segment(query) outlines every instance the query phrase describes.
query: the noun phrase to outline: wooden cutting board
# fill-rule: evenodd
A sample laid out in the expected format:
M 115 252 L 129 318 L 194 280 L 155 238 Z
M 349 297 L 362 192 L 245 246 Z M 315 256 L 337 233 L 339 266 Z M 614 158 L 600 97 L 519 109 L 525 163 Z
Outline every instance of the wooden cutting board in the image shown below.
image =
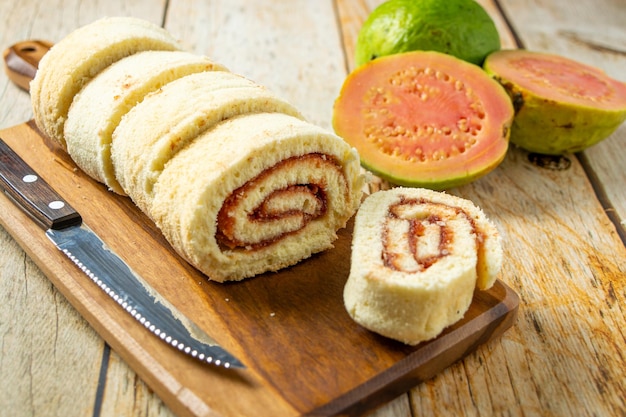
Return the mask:
M 490 340 L 500 335 L 514 323 L 518 307 L 518 296 L 500 280 L 488 291 L 475 293 L 473 302 L 464 319 L 449 328 L 435 340 L 412 347 L 383 338 L 365 330 L 352 321 L 343 307 L 342 291 L 350 268 L 351 226 L 341 232 L 335 248 L 278 273 L 269 273 L 238 283 L 219 284 L 210 282 L 175 253 L 152 222 L 134 206 L 130 199 L 113 194 L 81 172 L 64 151 L 43 138 L 33 121 L 0 131 L 0 136 L 74 207 L 81 213 L 86 223 L 137 272 L 174 305 L 247 365 L 244 370 L 229 370 L 202 364 L 160 342 L 120 308 L 79 271 L 44 235 L 43 231 L 4 196 L 0 198 L 1 223 L 60 291 L 108 343 L 162 399 L 177 414 L 183 416 L 300 416 L 361 415 L 428 379 Z

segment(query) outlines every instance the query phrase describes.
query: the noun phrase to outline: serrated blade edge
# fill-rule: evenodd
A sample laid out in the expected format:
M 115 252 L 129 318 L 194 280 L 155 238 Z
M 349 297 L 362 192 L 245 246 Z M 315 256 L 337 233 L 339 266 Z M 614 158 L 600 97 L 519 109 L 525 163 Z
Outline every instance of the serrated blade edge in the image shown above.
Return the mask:
M 239 360 L 220 346 L 198 326 L 181 313 L 154 290 L 117 255 L 109 249 L 106 245 L 96 234 L 84 225 L 57 230 L 46 230 L 47 237 L 91 280 L 129 314 L 139 322 L 148 330 L 167 344 L 203 362 L 227 368 L 245 368 Z

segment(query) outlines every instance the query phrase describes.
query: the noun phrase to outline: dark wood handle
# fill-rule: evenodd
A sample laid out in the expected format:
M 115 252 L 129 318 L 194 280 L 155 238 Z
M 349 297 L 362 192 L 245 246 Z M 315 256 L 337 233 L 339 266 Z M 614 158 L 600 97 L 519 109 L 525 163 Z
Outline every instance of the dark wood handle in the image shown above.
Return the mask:
M 0 138 L 0 187 L 11 199 L 14 203 L 46 229 L 62 229 L 69 226 L 81 224 L 82 220 L 80 215 L 18 155 Z
M 52 43 L 40 40 L 30 40 L 21 42 L 14 45 L 5 50 L 3 54 L 5 67 L 5 70 L 10 80 L 23 89 L 29 91 L 30 82 L 35 76 L 40 61 L 47 51 L 52 47 Z

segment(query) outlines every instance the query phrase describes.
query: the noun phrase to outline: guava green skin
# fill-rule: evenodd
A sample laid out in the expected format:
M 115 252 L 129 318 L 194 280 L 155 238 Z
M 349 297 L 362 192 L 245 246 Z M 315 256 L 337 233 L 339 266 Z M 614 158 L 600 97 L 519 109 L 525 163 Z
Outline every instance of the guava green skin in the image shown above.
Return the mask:
M 358 35 L 355 50 L 355 64 L 359 66 L 377 57 L 418 50 L 430 50 L 449 54 L 480 66 L 488 54 L 501 48 L 498 30 L 490 17 L 480 5 L 473 0 L 389 0 L 379 6 L 368 16 Z
M 369 164 L 367 161 L 361 160 L 361 166 L 381 178 L 395 185 L 401 186 L 427 188 L 437 191 L 445 191 L 468 184 L 488 174 L 500 165 L 507 154 L 503 152 L 502 157 L 492 161 L 489 165 L 481 167 L 480 169 L 462 176 L 445 178 L 431 178 L 425 179 L 409 178 L 391 175 L 387 172 L 383 170 L 379 170 L 375 164 Z
M 511 129 L 510 142 L 528 151 L 548 155 L 560 155 L 582 151 L 609 137 L 626 119 L 626 109 L 612 110 L 604 110 L 586 106 L 582 106 L 564 103 L 537 96 L 506 81 L 491 73 L 502 84 L 514 103 L 515 115 Z

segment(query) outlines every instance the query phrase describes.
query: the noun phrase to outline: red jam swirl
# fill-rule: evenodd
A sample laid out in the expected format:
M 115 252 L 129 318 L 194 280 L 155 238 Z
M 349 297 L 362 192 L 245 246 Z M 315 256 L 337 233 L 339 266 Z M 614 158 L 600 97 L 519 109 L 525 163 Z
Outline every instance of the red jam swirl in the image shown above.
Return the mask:
M 255 188 L 259 182 L 272 175 L 281 175 L 281 171 L 294 169 L 299 164 L 309 164 L 326 169 L 335 170 L 345 177 L 341 165 L 331 156 L 319 153 L 311 153 L 305 155 L 292 157 L 284 159 L 235 190 L 227 197 L 218 214 L 216 239 L 221 246 L 229 249 L 242 248 L 248 250 L 253 250 L 268 246 L 291 234 L 297 233 L 304 228 L 312 221 L 324 215 L 328 207 L 326 184 L 322 179 L 319 183 L 291 184 L 286 187 L 274 190 L 268 194 L 267 198 L 252 210 L 248 212 L 245 220 L 252 228 L 255 224 L 267 222 L 279 222 L 287 218 L 298 219 L 300 225 L 298 229 L 288 231 L 278 236 L 273 236 L 253 242 L 243 241 L 235 237 L 235 225 L 238 220 L 233 217 L 234 209 L 240 205 Z M 295 198 L 301 194 L 306 194 L 306 199 L 314 204 L 308 204 L 306 209 L 277 210 L 270 202 L 275 199 Z
M 407 199 L 403 197 L 399 202 L 389 207 L 381 234 L 383 249 L 381 256 L 385 267 L 397 271 L 413 273 L 424 271 L 441 259 L 452 253 L 451 249 L 454 244 L 454 232 L 447 222 L 451 214 L 455 216 L 462 215 L 470 223 L 472 230 L 477 237 L 477 243 L 480 243 L 474 220 L 460 208 L 451 206 L 441 203 L 431 202 L 424 199 Z M 424 238 L 427 227 L 436 228 L 438 235 L 437 251 L 421 254 L 419 248 L 419 241 Z M 407 222 L 404 247 L 408 253 L 397 251 L 398 242 L 392 240 L 398 237 L 391 233 L 392 223 Z M 436 210 L 426 211 L 420 215 L 405 216 L 406 206 L 427 205 Z M 406 256 L 412 258 L 410 263 L 415 266 L 407 269 Z

